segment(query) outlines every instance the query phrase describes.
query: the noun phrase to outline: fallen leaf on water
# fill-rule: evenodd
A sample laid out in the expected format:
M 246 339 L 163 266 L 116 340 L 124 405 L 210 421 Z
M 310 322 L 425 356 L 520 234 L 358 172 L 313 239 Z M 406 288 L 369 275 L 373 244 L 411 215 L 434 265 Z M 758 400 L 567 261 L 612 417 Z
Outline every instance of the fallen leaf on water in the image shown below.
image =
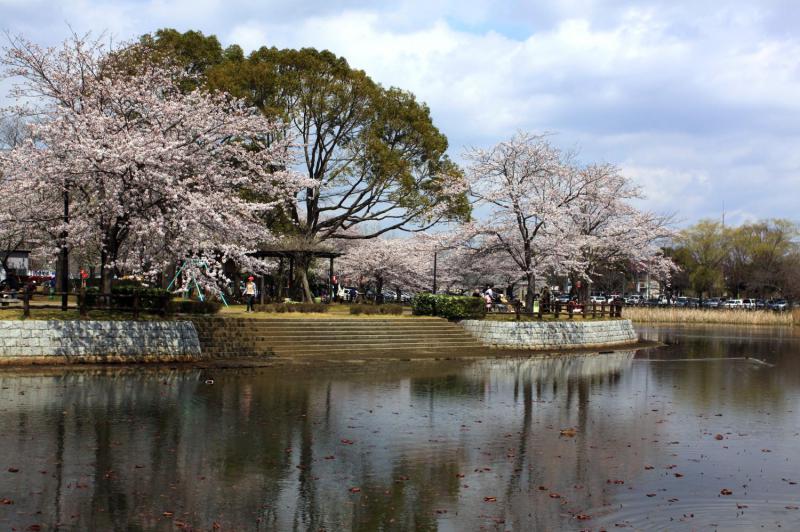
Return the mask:
M 484 497 L 484 502 L 496 502 L 496 497 L 492 496 L 488 496 Z
M 355 442 L 354 441 L 347 439 L 342 439 L 339 441 L 343 444 L 351 445 Z
M 768 453 L 772 452 L 771 451 L 770 449 L 761 449 L 761 452 Z
M 648 497 L 654 497 L 658 494 L 654 493 L 649 493 L 645 495 Z
M 651 465 L 647 465 L 643 468 L 646 470 L 653 470 L 654 468 L 655 467 Z
M 684 475 L 680 473 L 674 473 L 674 476 L 678 478 L 682 478 Z
M 11 473 L 15 473 L 19 472 L 19 469 L 14 467 L 9 467 L 7 471 Z
M 728 496 L 733 494 L 733 492 L 729 489 L 726 488 L 721 490 L 720 493 L 722 495 Z
M 796 510 L 800 509 L 800 507 L 793 505 L 788 505 L 784 508 L 791 510 Z
M 361 492 L 361 489 L 357 487 L 352 487 L 349 489 L 350 493 L 357 493 Z
M 173 512 L 169 511 L 165 511 L 161 514 L 165 517 L 171 517 L 175 514 Z
M 748 505 L 744 504 L 741 504 L 737 503 L 737 509 L 743 509 L 748 508 Z
M 565 429 L 561 429 L 560 431 L 560 435 L 570 437 L 575 437 L 577 433 L 577 429 L 573 428 L 567 428 Z
M 721 434 L 716 434 L 715 437 L 716 440 L 723 440 L 724 438 L 725 437 Z
M 577 516 L 576 514 L 576 519 L 581 520 L 588 520 L 592 519 L 591 515 L 583 514 L 578 514 Z
M 549 489 L 545 486 L 541 485 L 537 488 L 541 491 L 546 491 Z
M 549 496 L 550 498 L 557 499 L 561 498 L 561 495 L 557 493 L 553 492 L 554 493 L 550 493 Z

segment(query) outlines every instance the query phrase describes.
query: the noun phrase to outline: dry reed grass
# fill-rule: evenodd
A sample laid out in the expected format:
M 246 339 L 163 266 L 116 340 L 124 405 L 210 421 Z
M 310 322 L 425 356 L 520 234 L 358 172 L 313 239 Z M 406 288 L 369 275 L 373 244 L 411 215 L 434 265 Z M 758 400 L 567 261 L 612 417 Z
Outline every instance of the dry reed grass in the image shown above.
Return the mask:
M 791 312 L 733 310 L 668 308 L 626 307 L 623 311 L 623 317 L 639 323 L 669 323 L 692 324 L 724 324 L 747 325 L 787 325 L 800 324 L 800 309 L 796 309 Z

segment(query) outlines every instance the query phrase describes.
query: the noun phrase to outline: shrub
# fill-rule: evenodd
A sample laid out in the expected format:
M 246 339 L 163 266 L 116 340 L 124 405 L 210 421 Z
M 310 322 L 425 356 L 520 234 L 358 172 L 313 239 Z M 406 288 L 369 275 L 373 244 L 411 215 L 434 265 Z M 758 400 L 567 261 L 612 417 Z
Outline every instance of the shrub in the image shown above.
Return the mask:
M 412 299 L 412 311 L 414 315 L 438 316 L 451 320 L 470 319 L 482 319 L 485 315 L 485 306 L 482 298 L 465 296 L 436 295 L 428 293 L 421 293 L 415 295 Z
M 222 303 L 218 301 L 214 300 L 197 301 L 193 300 L 180 300 L 176 301 L 171 301 L 169 307 L 170 311 L 185 314 L 216 314 L 222 307 Z
M 85 289 L 85 304 L 89 307 L 95 306 L 98 300 L 97 296 L 100 292 L 100 289 L 98 287 L 90 286 Z
M 362 304 L 355 304 L 350 306 L 350 314 L 358 315 L 362 314 L 371 315 L 400 315 L 403 313 L 403 309 L 402 305 L 396 304 L 372 305 Z
M 165 309 L 172 298 L 172 294 L 167 290 L 159 288 L 147 288 L 135 285 L 133 280 L 127 284 L 119 286 L 113 286 L 111 292 L 114 297 L 112 299 L 113 307 L 119 309 L 129 309 L 133 307 L 133 296 L 138 294 L 140 301 L 140 308 L 145 309 L 160 310 Z

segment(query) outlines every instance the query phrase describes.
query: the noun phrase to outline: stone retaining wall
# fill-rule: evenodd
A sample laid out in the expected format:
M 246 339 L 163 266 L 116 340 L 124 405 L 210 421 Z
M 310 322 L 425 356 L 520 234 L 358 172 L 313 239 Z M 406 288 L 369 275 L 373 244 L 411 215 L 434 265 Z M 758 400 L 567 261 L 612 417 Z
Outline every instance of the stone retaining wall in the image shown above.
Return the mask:
M 196 329 L 190 321 L 55 321 L 29 321 L 0 321 L 0 363 L 95 362 L 125 362 L 193 360 L 203 358 Z
M 639 339 L 630 320 L 534 322 L 464 320 L 459 323 L 483 344 L 496 348 L 513 349 L 560 349 L 598 347 L 636 343 Z

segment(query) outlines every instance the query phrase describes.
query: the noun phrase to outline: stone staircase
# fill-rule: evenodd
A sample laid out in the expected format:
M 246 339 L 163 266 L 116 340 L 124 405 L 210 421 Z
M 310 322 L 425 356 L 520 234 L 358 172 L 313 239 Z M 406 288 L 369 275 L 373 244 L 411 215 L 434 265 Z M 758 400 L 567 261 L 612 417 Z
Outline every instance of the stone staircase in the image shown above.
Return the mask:
M 397 359 L 475 355 L 483 354 L 488 350 L 458 325 L 439 318 L 416 318 L 318 319 L 288 318 L 282 319 L 200 318 L 194 320 L 204 355 L 219 358 L 271 355 L 281 357 L 321 356 L 327 358 L 393 358 Z

